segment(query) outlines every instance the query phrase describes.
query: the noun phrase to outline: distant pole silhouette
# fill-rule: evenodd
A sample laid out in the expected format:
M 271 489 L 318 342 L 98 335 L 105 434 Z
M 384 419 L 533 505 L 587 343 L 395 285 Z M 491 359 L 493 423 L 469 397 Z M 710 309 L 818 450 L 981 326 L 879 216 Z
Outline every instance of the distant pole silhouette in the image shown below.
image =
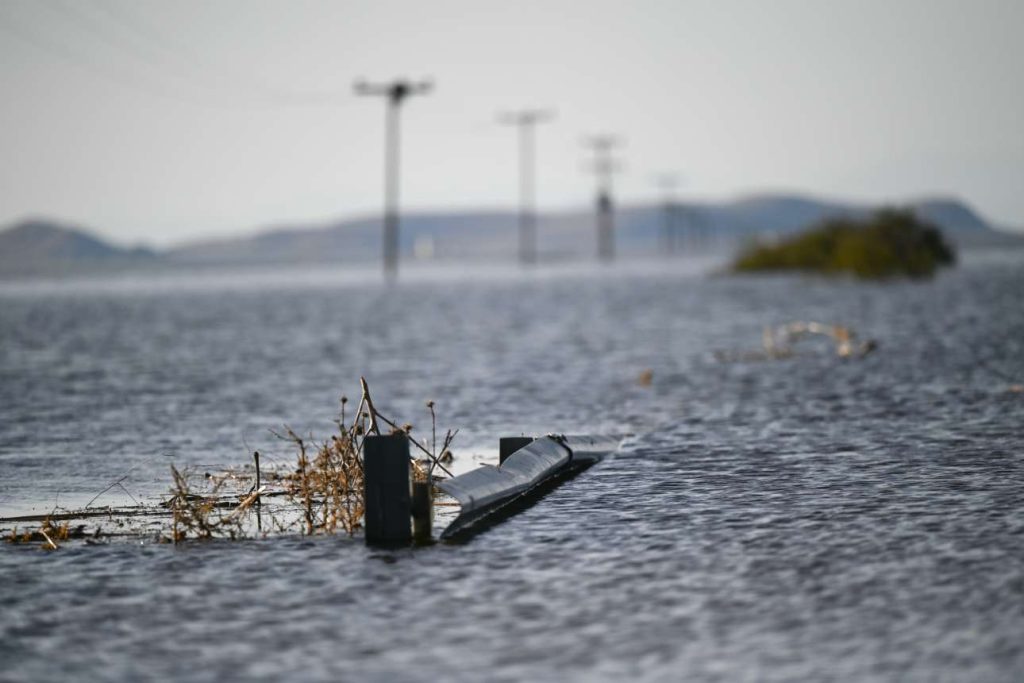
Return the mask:
M 616 137 L 609 135 L 597 135 L 584 140 L 584 144 L 596 155 L 590 170 L 595 174 L 597 181 L 597 196 L 596 200 L 597 218 L 597 243 L 598 259 L 609 263 L 614 260 L 615 254 L 614 221 L 612 191 L 612 175 L 619 170 L 619 166 L 612 156 L 613 149 L 621 143 Z
M 665 255 L 675 255 L 679 238 L 677 220 L 678 209 L 675 192 L 680 183 L 679 175 L 674 173 L 663 173 L 656 177 L 656 184 L 663 194 L 662 211 L 663 226 L 662 237 L 662 245 Z
M 536 124 L 549 121 L 554 117 L 549 111 L 525 109 L 513 112 L 504 112 L 499 115 L 499 123 L 507 125 L 515 125 L 518 131 L 519 153 L 520 211 L 519 220 L 519 260 L 524 265 L 533 264 L 536 260 L 536 218 L 535 195 L 535 137 L 534 133 Z
M 713 215 L 706 212 L 702 215 L 697 210 L 693 210 L 690 215 L 690 219 L 697 234 L 702 250 L 707 251 L 713 251 L 717 242 L 717 235 L 714 230 Z
M 386 84 L 373 84 L 362 81 L 356 81 L 354 88 L 357 95 L 370 96 L 382 96 L 387 98 L 385 156 L 385 194 L 383 228 L 383 263 L 385 274 L 391 278 L 397 275 L 399 249 L 399 165 L 400 161 L 399 146 L 400 141 L 399 114 L 402 103 L 409 96 L 426 94 L 433 88 L 430 80 L 416 83 L 404 80 L 396 80 Z

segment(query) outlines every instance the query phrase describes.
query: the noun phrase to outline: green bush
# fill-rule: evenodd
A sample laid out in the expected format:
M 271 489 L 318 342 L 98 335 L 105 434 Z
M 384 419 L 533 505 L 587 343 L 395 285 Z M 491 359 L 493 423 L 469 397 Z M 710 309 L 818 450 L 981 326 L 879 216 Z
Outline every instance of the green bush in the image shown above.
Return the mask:
M 755 244 L 743 251 L 732 265 L 735 272 L 792 270 L 830 274 L 852 274 L 857 277 L 874 279 L 901 276 L 923 278 L 932 276 L 937 268 L 955 263 L 955 253 L 944 240 L 939 229 L 919 219 L 910 210 L 882 209 L 863 221 L 841 218 L 827 220 L 808 230 L 773 245 Z

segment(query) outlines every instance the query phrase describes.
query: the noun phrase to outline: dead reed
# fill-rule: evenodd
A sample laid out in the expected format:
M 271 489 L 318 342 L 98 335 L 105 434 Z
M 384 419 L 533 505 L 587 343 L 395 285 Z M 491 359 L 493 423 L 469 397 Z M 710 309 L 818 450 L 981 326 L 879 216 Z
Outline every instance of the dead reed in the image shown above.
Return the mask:
M 281 433 L 271 432 L 294 447 L 296 460 L 294 470 L 282 472 L 267 471 L 269 485 L 260 481 L 259 454 L 255 454 L 256 480 L 245 494 L 229 494 L 224 487 L 229 478 L 206 475 L 200 484 L 190 472 L 183 473 L 172 467 L 173 484 L 168 505 L 172 512 L 171 541 L 178 542 L 190 538 L 246 538 L 263 533 L 265 516 L 270 528 L 284 533 L 297 527 L 305 535 L 345 533 L 352 537 L 362 526 L 364 510 L 363 445 L 367 435 L 381 435 L 381 425 L 395 433 L 404 433 L 422 456 L 411 461 L 414 481 L 433 482 L 437 467 L 451 476 L 444 463 L 452 459 L 450 447 L 458 431 L 447 430 L 438 450 L 436 420 L 433 401 L 427 402 L 432 424 L 430 447 L 411 436 L 412 424 L 399 424 L 376 410 L 365 378 L 361 378 L 361 398 L 350 419 L 347 413 L 348 398 L 342 397 L 339 417 L 334 421 L 338 431 L 323 442 L 302 436 L 286 425 Z M 263 505 L 263 500 L 281 498 L 288 502 Z M 256 534 L 252 532 L 252 516 L 256 521 Z
M 98 510 L 94 508 L 46 515 L 35 530 L 18 531 L 17 526 L 4 534 L 7 543 L 41 543 L 44 549 L 55 550 L 66 540 L 86 537 L 84 525 L 71 527 L 69 520 L 104 517 L 115 528 L 113 533 L 96 528 L 86 541 L 108 536 L 137 536 L 153 530 L 161 541 L 175 543 L 191 539 L 247 539 L 278 533 L 327 534 L 344 533 L 352 537 L 362 527 L 364 510 L 363 445 L 367 435 L 380 435 L 382 429 L 405 434 L 420 457 L 411 458 L 413 482 L 435 482 L 437 469 L 451 476 L 445 464 L 452 460 L 450 447 L 458 431 L 447 430 L 439 441 L 433 400 L 426 403 L 431 419 L 430 443 L 422 442 L 412 435 L 413 425 L 388 418 L 377 411 L 365 379 L 361 377 L 361 397 L 355 411 L 348 412 L 348 399 L 342 396 L 339 416 L 334 421 L 338 431 L 323 442 L 299 434 L 288 426 L 275 435 L 292 445 L 295 452 L 294 467 L 261 468 L 259 453 L 254 453 L 254 472 L 240 467 L 212 473 L 172 467 L 169 495 L 158 507 L 139 504 L 131 508 Z M 151 525 L 126 528 L 127 517 L 144 516 Z M 119 485 L 128 477 L 124 475 L 103 491 Z
M 165 504 L 172 512 L 171 540 L 176 543 L 190 536 L 207 539 L 223 537 L 234 539 L 243 536 L 243 521 L 239 513 L 248 507 L 243 500 L 229 512 L 225 512 L 225 500 L 220 494 L 225 485 L 226 478 L 204 477 L 204 481 L 213 483 L 201 494 L 195 492 L 201 487 L 195 481 L 196 475 L 189 470 L 181 471 L 171 465 L 172 481 L 171 497 Z
M 41 548 L 47 550 L 56 550 L 60 547 L 56 541 L 64 542 L 70 539 L 84 537 L 84 525 L 72 529 L 68 520 L 57 525 L 48 515 L 42 522 L 40 527 L 34 530 L 26 530 L 19 533 L 15 526 L 4 539 L 7 543 L 16 544 L 41 543 Z

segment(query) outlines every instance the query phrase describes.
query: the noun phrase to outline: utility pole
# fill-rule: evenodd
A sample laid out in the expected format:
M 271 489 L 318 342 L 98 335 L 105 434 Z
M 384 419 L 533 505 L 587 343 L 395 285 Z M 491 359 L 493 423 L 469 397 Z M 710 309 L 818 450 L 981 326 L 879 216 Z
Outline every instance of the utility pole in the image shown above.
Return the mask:
M 535 182 L 535 124 L 547 122 L 553 118 L 553 114 L 544 110 L 524 109 L 519 111 L 499 113 L 499 123 L 506 125 L 515 125 L 518 130 L 519 156 L 520 210 L 519 219 L 519 259 L 522 265 L 530 265 L 536 262 L 536 231 Z
M 614 173 L 620 170 L 620 165 L 612 158 L 612 152 L 621 142 L 614 136 L 605 134 L 590 137 L 584 140 L 584 144 L 594 153 L 594 160 L 589 170 L 595 174 L 597 182 L 596 210 L 597 214 L 597 244 L 599 260 L 611 262 L 615 257 L 614 223 L 612 192 L 612 178 Z
M 393 278 L 397 276 L 399 249 L 399 165 L 400 161 L 399 146 L 399 114 L 402 103 L 408 96 L 428 94 L 433 86 L 429 80 L 415 82 L 399 79 L 390 83 L 380 84 L 373 84 L 360 80 L 355 83 L 354 88 L 357 95 L 368 96 L 380 96 L 387 97 L 385 155 L 385 193 L 383 227 L 383 265 L 386 276 Z
M 675 173 L 664 173 L 657 176 L 655 181 L 663 196 L 662 205 L 663 230 L 662 235 L 662 247 L 666 255 L 675 255 L 677 243 L 679 237 L 678 232 L 677 219 L 678 207 L 675 192 L 680 183 L 679 175 Z

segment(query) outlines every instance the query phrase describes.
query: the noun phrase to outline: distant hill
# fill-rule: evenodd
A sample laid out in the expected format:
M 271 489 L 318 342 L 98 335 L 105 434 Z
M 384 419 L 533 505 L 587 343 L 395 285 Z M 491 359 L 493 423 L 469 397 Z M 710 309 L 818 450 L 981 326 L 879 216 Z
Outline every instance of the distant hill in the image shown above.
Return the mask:
M 82 228 L 64 225 L 41 219 L 29 219 L 17 223 L 0 233 L 0 274 L 15 275 L 94 270 L 98 268 L 128 267 L 154 262 L 159 258 L 153 251 L 142 248 L 124 248 L 116 246 L 94 236 Z
M 248 236 L 199 241 L 157 253 L 149 250 L 120 248 L 77 228 L 40 220 L 26 220 L 0 232 L 0 276 L 139 267 L 218 266 L 373 261 L 380 259 L 380 217 L 376 215 L 320 224 L 280 225 Z M 767 194 L 720 202 L 687 202 L 676 205 L 676 220 L 683 248 L 731 248 L 756 236 L 783 237 L 829 217 L 863 218 L 879 207 L 831 201 L 797 195 Z M 414 255 L 444 259 L 513 260 L 517 242 L 517 213 L 512 210 L 410 211 L 402 215 L 400 248 L 404 259 Z M 1024 244 L 1023 237 L 995 230 L 965 203 L 947 197 L 910 202 L 909 207 L 920 217 L 937 225 L 954 243 L 973 245 Z M 593 213 L 588 209 L 544 213 L 538 219 L 538 249 L 543 259 L 590 258 L 595 250 Z M 665 217 L 659 204 L 620 206 L 616 212 L 616 237 L 619 253 L 630 255 L 653 254 L 659 247 Z
M 380 217 L 376 216 L 316 225 L 282 226 L 248 237 L 196 242 L 171 250 L 166 255 L 172 262 L 192 264 L 216 264 L 298 262 L 331 262 L 378 258 L 380 253 Z M 724 202 L 678 203 L 676 223 L 685 243 L 692 243 L 694 235 L 705 245 L 729 246 L 754 236 L 785 236 L 829 217 L 863 218 L 879 207 L 832 202 L 794 195 L 762 195 Z M 402 214 L 401 251 L 406 255 L 427 251 L 440 258 L 482 258 L 509 259 L 516 253 L 518 216 L 512 211 L 410 212 Z M 538 248 L 543 258 L 588 257 L 594 250 L 594 223 L 591 211 L 581 210 L 543 213 L 538 220 Z M 954 242 L 981 242 L 1002 237 L 964 203 L 951 199 L 930 199 L 910 204 L 917 215 L 941 227 Z M 620 207 L 616 213 L 617 248 L 624 254 L 652 253 L 658 246 L 664 223 L 663 207 L 649 204 Z
M 970 208 L 962 202 L 950 199 L 935 199 L 918 202 L 915 206 L 915 212 L 919 218 L 938 226 L 953 234 L 961 234 L 975 232 L 989 232 L 993 229 Z

